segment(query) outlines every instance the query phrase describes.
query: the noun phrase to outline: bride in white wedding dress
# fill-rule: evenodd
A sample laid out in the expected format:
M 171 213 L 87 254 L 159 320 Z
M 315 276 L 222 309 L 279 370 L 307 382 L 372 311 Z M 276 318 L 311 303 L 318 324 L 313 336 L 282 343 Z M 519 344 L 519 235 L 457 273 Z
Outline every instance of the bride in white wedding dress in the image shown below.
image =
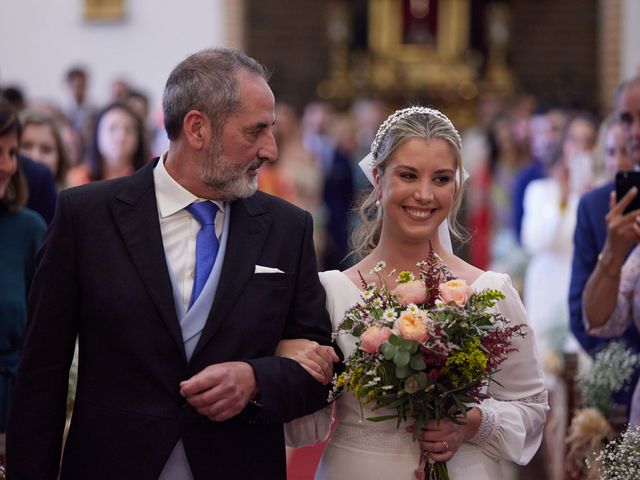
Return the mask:
M 371 271 L 376 262 L 385 260 L 388 271 L 412 271 L 418 276 L 416 264 L 425 259 L 430 244 L 454 277 L 465 279 L 475 290 L 498 289 L 507 297 L 495 306 L 507 318 L 516 324 L 524 324 L 527 336 L 512 340 L 517 351 L 510 354 L 486 390 L 488 398 L 470 408 L 462 426 L 447 420 L 427 423 L 415 443 L 405 424 L 396 429 L 396 421 L 370 422 L 366 417 L 394 412 L 362 410 L 358 401 L 350 392 L 341 395 L 333 406 L 285 425 L 286 442 L 292 446 L 308 445 L 328 438 L 334 414 L 338 424 L 316 470 L 316 480 L 414 479 L 421 449 L 435 461 L 446 461 L 451 480 L 502 480 L 501 459 L 521 464 L 527 464 L 539 447 L 548 405 L 533 333 L 519 296 L 507 275 L 479 270 L 452 254 L 447 223 L 455 235 L 455 218 L 462 194 L 463 172 L 461 164 L 460 137 L 448 118 L 436 110 L 419 106 L 394 112 L 381 126 L 363 165 L 371 171 L 374 189 L 360 209 L 362 220 L 355 247 L 363 260 L 345 272 L 333 271 L 321 273 L 320 277 L 327 293 L 327 306 L 334 328 L 342 321 L 345 311 L 359 301 L 362 285 L 361 274 L 366 283 L 379 281 Z M 281 342 L 278 354 L 298 361 L 312 373 L 326 367 L 317 350 L 323 349 L 302 339 Z M 335 340 L 343 355 L 348 358 L 356 346 L 354 336 L 342 335 Z M 393 289 L 395 281 L 391 276 L 386 279 L 388 288 Z

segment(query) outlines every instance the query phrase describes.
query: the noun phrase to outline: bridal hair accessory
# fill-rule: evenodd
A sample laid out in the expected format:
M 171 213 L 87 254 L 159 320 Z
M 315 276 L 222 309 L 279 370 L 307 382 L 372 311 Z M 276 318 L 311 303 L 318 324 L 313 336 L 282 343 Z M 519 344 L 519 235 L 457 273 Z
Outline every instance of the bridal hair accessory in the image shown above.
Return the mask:
M 396 111 L 385 120 L 379 128 L 375 137 L 371 145 L 372 160 L 377 159 L 380 145 L 384 137 L 393 124 L 406 117 L 416 114 L 423 114 L 434 115 L 447 123 L 456 134 L 457 143 L 461 146 L 461 138 L 458 132 L 448 117 L 438 110 L 427 107 L 415 106 Z M 370 166 L 373 168 L 373 164 Z

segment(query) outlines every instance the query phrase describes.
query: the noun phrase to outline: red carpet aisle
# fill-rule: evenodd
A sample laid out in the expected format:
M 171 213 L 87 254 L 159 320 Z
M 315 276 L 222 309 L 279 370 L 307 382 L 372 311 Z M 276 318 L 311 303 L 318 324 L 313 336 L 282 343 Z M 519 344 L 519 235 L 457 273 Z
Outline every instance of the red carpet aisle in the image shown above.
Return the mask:
M 309 447 L 297 448 L 287 448 L 287 480 L 313 480 L 315 472 L 323 451 L 329 440 Z M 332 425 L 332 432 L 337 427 L 337 422 L 335 419 Z
M 296 448 L 287 448 L 287 480 L 313 480 L 316 468 L 327 441 L 310 447 Z

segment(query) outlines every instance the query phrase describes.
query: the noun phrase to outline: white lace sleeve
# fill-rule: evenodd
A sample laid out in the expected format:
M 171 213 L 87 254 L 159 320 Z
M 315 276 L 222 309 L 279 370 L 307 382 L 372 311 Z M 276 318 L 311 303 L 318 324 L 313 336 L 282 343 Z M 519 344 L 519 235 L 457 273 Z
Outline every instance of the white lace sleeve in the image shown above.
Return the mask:
M 513 346 L 519 350 L 510 354 L 495 377 L 498 383 L 491 383 L 488 390 L 490 397 L 480 404 L 482 419 L 478 432 L 470 441 L 475 444 L 489 456 L 496 459 L 506 459 L 522 465 L 527 464 L 539 448 L 548 409 L 547 398 L 541 366 L 537 355 L 534 332 L 528 322 L 524 307 L 508 276 L 500 274 L 485 274 L 489 284 L 476 286 L 477 289 L 494 288 L 501 290 L 507 297 L 497 305 L 500 312 L 513 323 L 525 325 L 526 337 L 514 339 Z
M 285 442 L 287 446 L 294 447 L 300 447 L 312 445 L 318 442 L 322 442 L 328 438 L 333 420 L 333 404 L 326 407 L 309 415 L 294 420 L 285 424 L 284 426 Z

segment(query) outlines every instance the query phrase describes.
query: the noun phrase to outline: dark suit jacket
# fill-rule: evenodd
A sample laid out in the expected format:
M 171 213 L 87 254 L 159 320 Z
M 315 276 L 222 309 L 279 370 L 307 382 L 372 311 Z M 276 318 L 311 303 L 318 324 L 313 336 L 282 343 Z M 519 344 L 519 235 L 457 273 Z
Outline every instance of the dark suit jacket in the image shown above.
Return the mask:
M 194 478 L 285 479 L 285 463 L 282 423 L 311 412 L 326 404 L 327 388 L 314 381 L 296 362 L 272 356 L 280 338 L 309 338 L 327 345 L 330 341 L 330 321 L 325 308 L 325 294 L 318 278 L 312 240 L 312 219 L 308 213 L 263 193 L 232 203 L 227 251 L 213 307 L 190 362 L 186 360 L 161 238 L 153 179 L 153 162 L 130 177 L 69 189 L 60 194 L 55 218 L 43 245 L 29 303 L 29 331 L 19 371 L 7 438 L 8 475 L 10 479 L 53 479 L 57 478 L 69 370 L 75 339 L 79 335 L 79 370 L 76 402 L 62 465 L 62 479 L 156 479 L 177 440 L 182 437 Z M 209 365 L 232 360 L 247 360 L 255 369 L 262 409 L 250 405 L 239 415 L 225 422 L 213 422 L 198 414 L 179 394 L 179 383 Z M 284 274 L 254 274 L 255 264 L 280 268 Z
M 586 284 L 597 263 L 597 258 L 605 243 L 607 232 L 605 217 L 609 210 L 609 200 L 610 192 L 616 188 L 613 183 L 609 183 L 584 195 L 579 202 L 576 227 L 574 237 L 574 252 L 569 297 L 571 331 L 584 349 L 592 355 L 610 340 L 591 336 L 586 333 L 583 322 L 582 309 L 582 295 Z M 640 335 L 633 323 L 621 336 L 633 350 L 640 351 Z M 617 395 L 616 400 L 629 405 L 631 401 L 632 389 Z M 635 380 L 630 384 L 635 386 Z
M 20 167 L 26 179 L 29 191 L 27 207 L 38 212 L 49 225 L 53 218 L 55 209 L 57 192 L 53 178 L 48 168 L 45 166 L 32 160 L 28 157 L 20 156 Z

